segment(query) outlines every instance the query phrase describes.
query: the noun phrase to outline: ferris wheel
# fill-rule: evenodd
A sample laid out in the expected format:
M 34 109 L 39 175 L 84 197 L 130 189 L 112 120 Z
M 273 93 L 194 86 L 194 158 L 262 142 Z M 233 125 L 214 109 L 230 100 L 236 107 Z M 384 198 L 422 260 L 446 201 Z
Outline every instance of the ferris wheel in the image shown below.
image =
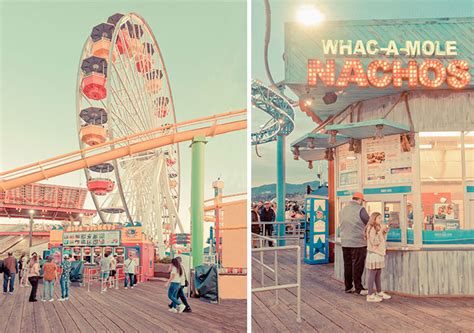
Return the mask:
M 176 119 L 172 95 L 168 77 L 161 52 L 152 31 L 143 18 L 134 13 L 124 15 L 118 13 L 109 17 L 107 21 L 94 26 L 83 48 L 79 66 L 77 85 L 77 120 L 80 145 L 83 149 L 119 137 L 124 137 L 155 128 L 176 123 Z M 178 143 L 168 146 L 85 168 L 87 183 L 101 223 L 141 223 L 147 235 L 154 241 L 161 253 L 168 247 L 170 234 L 178 227 L 182 232 L 182 226 L 178 216 L 180 192 L 180 168 Z M 162 131 L 161 135 L 172 134 L 176 129 L 168 128 Z M 127 142 L 113 146 L 116 148 L 127 145 Z M 156 133 L 145 138 L 152 139 Z

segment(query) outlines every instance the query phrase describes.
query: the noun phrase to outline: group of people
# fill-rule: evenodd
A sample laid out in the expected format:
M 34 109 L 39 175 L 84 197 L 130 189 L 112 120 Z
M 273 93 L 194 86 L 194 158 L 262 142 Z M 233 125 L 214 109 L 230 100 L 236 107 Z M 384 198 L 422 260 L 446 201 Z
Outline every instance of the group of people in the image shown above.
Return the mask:
M 171 304 L 169 304 L 169 311 L 173 313 L 192 312 L 191 308 L 187 300 L 184 290 L 189 284 L 186 275 L 185 271 L 182 265 L 182 261 L 181 257 L 172 258 L 170 272 L 170 276 L 166 284 L 167 289 L 168 287 L 168 297 L 171 301 Z
M 387 236 L 390 225 L 383 225 L 383 215 L 378 212 L 374 212 L 369 216 L 363 205 L 364 197 L 362 193 L 357 192 L 353 194 L 352 201 L 342 208 L 339 215 L 341 244 L 343 253 L 345 289 L 345 293 L 352 293 L 367 296 L 367 302 L 379 302 L 390 299 L 392 297 L 381 290 L 381 272 L 385 265 L 386 245 Z M 368 291 L 362 286 L 362 277 L 364 270 L 364 266 L 367 270 L 367 275 Z
M 19 284 L 22 288 L 28 286 L 28 281 L 31 286 L 31 290 L 29 298 L 29 302 L 37 302 L 37 291 L 40 278 L 43 278 L 43 284 L 42 301 L 53 301 L 54 288 L 55 282 L 59 280 L 61 288 L 61 297 L 59 301 L 69 300 L 70 275 L 72 268 L 72 264 L 68 255 L 65 255 L 63 261 L 59 267 L 54 262 L 51 256 L 47 257 L 46 261 L 43 266 L 43 275 L 41 276 L 40 258 L 35 251 L 27 261 L 24 254 L 18 260 L 14 257 L 12 252 L 8 252 L 8 257 L 4 260 L 2 268 L 4 274 L 3 289 L 3 294 L 13 294 L 14 290 L 15 276 L 19 273 Z
M 103 257 L 97 256 L 96 261 L 100 267 L 101 293 L 107 292 L 107 287 L 109 288 L 118 287 L 117 282 L 117 255 L 112 256 L 108 253 L 105 253 Z M 124 271 L 124 289 L 128 289 L 129 285 L 132 290 L 137 281 L 136 269 L 138 265 L 132 254 L 130 252 L 123 265 Z

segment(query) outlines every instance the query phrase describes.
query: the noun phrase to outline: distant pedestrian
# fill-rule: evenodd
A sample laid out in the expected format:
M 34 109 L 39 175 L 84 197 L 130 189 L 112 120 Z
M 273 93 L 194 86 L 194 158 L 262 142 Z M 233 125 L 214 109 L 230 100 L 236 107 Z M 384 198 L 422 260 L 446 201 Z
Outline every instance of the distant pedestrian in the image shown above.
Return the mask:
M 111 261 L 109 255 L 109 253 L 105 253 L 103 258 L 100 260 L 101 280 L 101 293 L 106 292 L 107 290 L 107 283 L 110 273 Z
M 37 255 L 36 253 L 33 253 L 31 257 L 30 258 L 28 266 L 28 280 L 30 283 L 32 287 L 29 298 L 29 302 L 35 302 L 37 301 L 36 296 L 38 287 L 40 268 Z
M 382 226 L 382 217 L 381 213 L 375 212 L 372 213 L 366 226 L 364 234 L 367 241 L 367 256 L 366 263 L 368 286 L 367 302 L 380 302 L 385 299 L 386 300 L 392 297 L 381 290 L 381 271 L 385 266 L 386 244 L 386 238 L 389 230 L 389 226 Z M 374 284 L 376 286 L 376 290 L 374 293 Z
M 111 257 L 110 266 L 109 286 L 109 288 L 112 288 L 114 286 L 116 286 L 116 275 L 117 259 L 117 255 L 113 255 L 115 256 Z
M 17 269 L 19 277 L 18 279 L 19 283 L 19 286 L 22 287 L 22 280 L 24 276 L 24 269 L 26 265 L 26 257 L 24 253 L 20 256 L 20 257 L 17 264 L 18 265 Z
M 271 203 L 267 201 L 266 201 L 263 208 L 262 207 L 259 214 L 260 216 L 260 221 L 263 222 L 267 222 L 263 224 L 263 226 L 264 236 L 269 237 L 271 238 L 273 234 L 273 223 L 268 223 L 270 222 L 274 222 L 276 217 L 274 209 L 271 207 Z M 273 242 L 268 241 L 270 247 L 274 246 L 273 245 Z
M 259 217 L 258 205 L 256 204 L 254 204 L 251 211 L 251 220 L 252 224 L 251 226 L 251 230 L 253 234 L 261 234 L 260 215 Z M 257 239 L 253 239 L 252 243 L 254 248 L 257 247 Z
M 47 301 L 52 302 L 54 301 L 54 285 L 58 278 L 58 270 L 56 265 L 53 260 L 53 256 L 48 256 L 46 262 L 43 266 L 43 296 L 42 301 L 45 302 Z
M 172 302 L 172 306 L 169 310 L 170 312 L 179 313 L 183 312 L 186 307 L 184 304 L 182 304 L 178 297 L 178 293 L 181 287 L 181 286 L 185 284 L 185 275 L 181 265 L 177 258 L 173 258 L 171 264 L 170 277 L 165 286 L 168 288 L 168 297 Z
M 130 284 L 130 288 L 132 289 L 134 288 L 135 276 L 136 268 L 137 264 L 133 257 L 131 253 L 129 253 L 128 257 L 125 261 L 123 266 L 124 268 L 125 278 L 124 285 L 125 289 L 128 289 L 128 284 Z
M 4 261 L 4 273 L 3 290 L 3 294 L 7 293 L 8 290 L 9 294 L 13 294 L 14 288 L 15 274 L 16 276 L 17 270 L 17 261 L 12 252 L 8 252 L 8 256 Z
M 68 255 L 65 255 L 61 264 L 62 271 L 60 277 L 61 294 L 61 298 L 58 300 L 61 301 L 69 300 L 70 280 L 70 276 L 72 268 L 72 264 Z

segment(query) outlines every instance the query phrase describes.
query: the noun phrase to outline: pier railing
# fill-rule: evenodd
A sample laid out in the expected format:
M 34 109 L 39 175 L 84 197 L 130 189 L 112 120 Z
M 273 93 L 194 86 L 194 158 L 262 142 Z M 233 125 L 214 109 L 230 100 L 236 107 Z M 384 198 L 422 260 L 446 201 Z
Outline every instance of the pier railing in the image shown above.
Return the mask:
M 253 233 L 252 234 L 252 242 L 254 245 L 254 239 L 259 246 L 252 249 L 252 263 L 253 267 L 259 266 L 261 275 L 260 276 L 260 287 L 252 288 L 252 293 L 255 293 L 265 291 L 275 291 L 275 303 L 279 304 L 279 290 L 296 288 L 296 296 L 297 300 L 296 305 L 296 321 L 301 323 L 301 249 L 299 245 L 292 245 L 278 246 L 277 239 L 272 238 Z M 278 264 L 278 254 L 284 251 L 296 251 L 296 266 L 295 273 L 296 283 L 291 283 L 279 284 L 280 278 Z M 274 276 L 272 285 L 265 286 L 265 272 L 267 271 L 272 272 Z M 264 260 L 266 252 L 274 252 L 273 268 L 270 263 L 265 263 Z M 265 243 L 271 244 L 272 246 L 264 247 Z

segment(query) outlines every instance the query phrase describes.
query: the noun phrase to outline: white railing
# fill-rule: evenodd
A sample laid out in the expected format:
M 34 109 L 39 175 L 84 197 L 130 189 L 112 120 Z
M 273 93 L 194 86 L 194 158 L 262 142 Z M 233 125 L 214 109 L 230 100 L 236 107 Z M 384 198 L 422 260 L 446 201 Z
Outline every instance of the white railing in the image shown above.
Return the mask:
M 299 245 L 292 245 L 278 246 L 277 239 L 272 238 L 253 233 L 252 234 L 252 240 L 257 240 L 260 246 L 257 248 L 252 248 L 252 263 L 260 265 L 261 276 L 260 287 L 252 288 L 252 293 L 267 291 L 275 291 L 275 303 L 279 304 L 279 295 L 278 291 L 282 289 L 287 289 L 296 288 L 297 293 L 296 314 L 297 314 L 296 321 L 301 323 L 301 249 Z M 290 251 L 292 250 L 296 250 L 296 283 L 279 284 L 278 256 L 278 252 Z M 264 263 L 264 252 L 274 252 L 274 261 L 273 268 L 269 265 Z M 274 285 L 265 286 L 265 270 L 267 270 L 274 274 Z M 264 242 L 272 243 L 277 246 L 269 247 L 263 247 Z M 254 257 L 254 253 L 259 254 L 259 258 Z

